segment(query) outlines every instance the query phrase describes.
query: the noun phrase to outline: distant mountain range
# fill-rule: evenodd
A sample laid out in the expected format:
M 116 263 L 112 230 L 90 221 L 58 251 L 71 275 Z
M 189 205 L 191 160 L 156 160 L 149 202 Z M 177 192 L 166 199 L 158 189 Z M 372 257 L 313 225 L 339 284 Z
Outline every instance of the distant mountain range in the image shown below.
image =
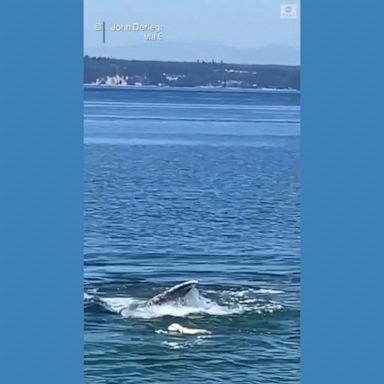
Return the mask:
M 168 61 L 182 61 L 193 62 L 199 60 L 233 63 L 244 64 L 266 64 L 289 65 L 300 65 L 300 49 L 297 47 L 278 45 L 277 44 L 253 49 L 243 49 L 212 43 L 182 42 L 157 41 L 151 42 L 148 41 L 140 44 L 120 46 L 112 46 L 107 44 L 92 48 L 87 48 L 84 53 L 90 56 L 111 57 L 120 59 L 135 60 Z

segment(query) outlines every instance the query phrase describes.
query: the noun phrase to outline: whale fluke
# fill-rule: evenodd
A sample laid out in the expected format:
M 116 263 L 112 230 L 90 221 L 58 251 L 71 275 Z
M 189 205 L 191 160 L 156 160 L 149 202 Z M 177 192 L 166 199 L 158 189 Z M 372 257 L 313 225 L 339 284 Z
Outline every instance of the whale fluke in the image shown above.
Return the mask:
M 176 300 L 181 299 L 192 289 L 198 284 L 198 280 L 191 280 L 174 286 L 148 300 L 146 304 L 148 306 L 155 305 L 159 305 L 163 304 L 167 302 L 171 302 Z

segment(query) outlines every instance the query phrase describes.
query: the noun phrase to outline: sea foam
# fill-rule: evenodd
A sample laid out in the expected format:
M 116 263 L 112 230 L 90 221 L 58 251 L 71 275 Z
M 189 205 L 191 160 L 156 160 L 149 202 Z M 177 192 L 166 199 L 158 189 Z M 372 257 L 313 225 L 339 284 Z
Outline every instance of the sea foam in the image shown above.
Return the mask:
M 178 300 L 160 305 L 146 305 L 146 300 L 129 297 L 101 297 L 95 296 L 85 293 L 83 298 L 87 301 L 92 301 L 101 305 L 108 311 L 119 314 L 125 318 L 130 318 L 149 319 L 170 316 L 182 318 L 195 315 L 220 316 L 226 316 L 240 314 L 245 312 L 270 313 L 283 309 L 282 305 L 276 302 L 272 301 L 259 300 L 253 296 L 249 296 L 250 290 L 231 291 L 228 296 L 228 291 L 216 292 L 218 301 L 202 296 L 195 287 L 183 298 L 182 303 Z M 256 292 L 250 291 L 254 294 Z

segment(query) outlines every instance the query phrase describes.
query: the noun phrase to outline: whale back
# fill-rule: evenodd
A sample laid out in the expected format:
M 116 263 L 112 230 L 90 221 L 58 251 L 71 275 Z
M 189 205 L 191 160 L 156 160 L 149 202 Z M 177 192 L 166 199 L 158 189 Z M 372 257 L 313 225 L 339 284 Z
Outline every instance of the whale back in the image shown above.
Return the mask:
M 175 301 L 182 298 L 193 289 L 198 282 L 197 280 L 192 280 L 176 285 L 157 295 L 150 299 L 146 304 L 147 306 L 156 305 L 160 305 L 169 302 Z

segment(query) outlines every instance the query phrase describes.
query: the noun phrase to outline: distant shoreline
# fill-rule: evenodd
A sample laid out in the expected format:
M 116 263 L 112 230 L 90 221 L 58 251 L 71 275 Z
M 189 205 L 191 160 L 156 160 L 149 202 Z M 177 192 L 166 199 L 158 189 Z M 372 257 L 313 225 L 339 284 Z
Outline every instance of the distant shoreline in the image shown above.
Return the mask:
M 301 94 L 300 90 L 285 88 L 287 89 L 267 88 L 251 88 L 229 87 L 212 87 L 198 86 L 194 87 L 168 86 L 144 85 L 139 86 L 131 85 L 116 85 L 94 84 L 84 83 L 83 85 L 84 89 L 91 90 L 137 90 L 160 91 L 196 91 L 219 92 L 260 93 L 268 93 Z
M 150 61 L 128 60 L 114 59 L 102 57 L 94 57 L 84 56 L 84 83 L 105 86 L 137 88 L 148 87 L 166 89 L 174 88 L 223 89 L 248 89 L 258 91 L 268 89 L 283 91 L 300 89 L 300 66 L 263 65 L 253 64 L 228 64 L 221 61 L 217 62 L 213 61 L 209 62 L 201 61 L 192 62 Z

